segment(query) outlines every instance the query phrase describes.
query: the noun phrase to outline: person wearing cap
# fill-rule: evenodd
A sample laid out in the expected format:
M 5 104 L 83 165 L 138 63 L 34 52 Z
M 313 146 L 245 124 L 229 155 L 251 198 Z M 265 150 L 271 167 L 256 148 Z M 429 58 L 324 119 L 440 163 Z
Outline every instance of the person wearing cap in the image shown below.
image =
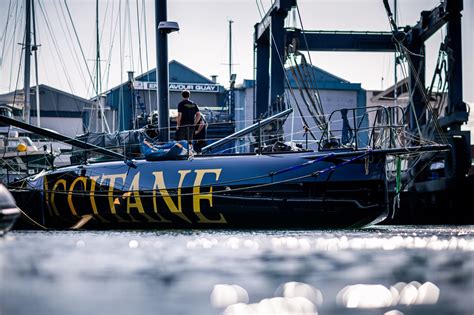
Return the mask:
M 201 118 L 201 115 L 198 107 L 196 103 L 190 100 L 190 93 L 188 90 L 184 90 L 182 93 L 183 100 L 178 104 L 178 112 L 176 128 L 176 133 L 175 138 L 177 141 L 182 140 L 186 140 L 190 143 L 193 139 L 193 135 L 196 127 Z

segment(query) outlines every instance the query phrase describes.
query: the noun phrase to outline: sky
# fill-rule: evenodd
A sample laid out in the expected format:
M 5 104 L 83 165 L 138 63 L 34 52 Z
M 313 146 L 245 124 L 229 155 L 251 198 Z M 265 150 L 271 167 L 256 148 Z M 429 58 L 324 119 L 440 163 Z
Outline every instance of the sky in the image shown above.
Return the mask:
M 218 75 L 218 82 L 227 87 L 229 79 L 228 58 L 229 36 L 228 20 L 232 20 L 232 38 L 233 72 L 237 74 L 237 83 L 253 78 L 253 40 L 254 26 L 271 5 L 271 0 L 168 0 L 168 20 L 179 22 L 180 31 L 168 35 L 169 60 L 176 60 L 205 76 Z M 39 49 L 39 82 L 87 98 L 95 94 L 91 78 L 95 79 L 95 0 L 36 0 L 37 29 Z M 101 90 L 105 91 L 126 80 L 128 70 L 140 74 L 155 67 L 154 0 L 99 0 Z M 382 0 L 298 0 L 302 21 L 304 30 L 345 30 L 390 31 Z M 314 65 L 354 83 L 361 83 L 364 89 L 381 89 L 389 87 L 394 81 L 393 53 L 385 53 L 313 52 L 310 57 Z M 20 65 L 21 47 L 24 31 L 23 0 L 0 0 L 0 93 L 23 87 L 23 77 Z M 474 66 L 472 56 L 474 37 L 474 0 L 464 0 L 463 23 L 463 60 L 464 100 L 474 104 Z M 439 4 L 438 0 L 398 0 L 398 13 L 399 25 L 414 25 L 419 19 L 421 10 L 428 10 Z M 426 82 L 430 82 L 437 56 L 440 40 L 444 37 L 445 29 L 441 29 L 426 43 L 427 77 Z M 30 81 L 35 84 L 34 71 Z

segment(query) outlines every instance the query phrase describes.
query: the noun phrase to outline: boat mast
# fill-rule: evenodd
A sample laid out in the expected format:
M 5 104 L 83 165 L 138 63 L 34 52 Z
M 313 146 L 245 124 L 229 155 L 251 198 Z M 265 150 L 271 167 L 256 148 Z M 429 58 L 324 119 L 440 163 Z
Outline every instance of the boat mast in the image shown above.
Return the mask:
M 168 66 L 168 50 L 167 37 L 169 33 L 179 31 L 179 26 L 177 22 L 167 21 L 167 0 L 155 0 L 155 25 L 156 47 L 156 67 L 157 89 L 157 102 L 159 110 L 159 124 L 160 132 L 159 139 L 163 142 L 168 142 L 170 138 L 169 121 L 169 105 Z
M 97 105 L 100 111 L 101 130 L 103 133 L 104 129 L 103 111 L 102 109 L 100 97 L 101 92 L 100 81 L 100 73 L 101 75 L 100 66 L 100 47 L 99 26 L 99 4 L 98 0 L 96 0 L 96 89 L 96 99 Z
M 32 10 L 33 32 L 33 45 L 32 50 L 34 51 L 35 67 L 36 94 L 35 96 L 36 106 L 37 126 L 40 127 L 40 101 L 39 84 L 38 63 L 38 49 L 36 33 L 37 32 L 36 27 L 36 22 L 35 9 L 34 0 L 32 3 Z
M 24 80 L 24 99 L 23 118 L 26 123 L 30 123 L 30 72 L 31 50 L 31 0 L 25 0 L 26 15 L 25 34 L 25 42 L 24 46 L 25 52 L 25 59 Z
M 95 89 L 96 93 L 96 103 L 98 110 L 100 113 L 100 132 L 106 132 L 110 133 L 110 129 L 106 120 L 104 111 L 104 107 L 102 101 L 103 101 L 101 96 L 102 94 L 101 76 L 100 57 L 100 44 L 99 21 L 99 0 L 96 0 L 96 61 L 95 59 L 96 65 L 96 85 Z M 95 127 L 98 128 L 98 125 Z
M 232 20 L 227 21 L 229 22 L 229 80 L 231 83 L 232 79 L 232 24 L 234 21 Z
M 398 98 L 397 84 L 398 79 L 397 74 L 397 53 L 395 50 L 394 55 L 394 103 L 395 107 L 397 106 Z M 394 0 L 394 19 L 396 25 L 397 23 L 397 0 Z
M 160 22 L 167 22 L 167 0 L 155 0 L 155 15 L 156 49 L 156 67 L 157 89 L 157 100 L 159 111 L 159 115 L 160 141 L 167 142 L 170 140 L 169 122 L 169 110 L 168 71 L 168 49 L 167 36 L 168 32 L 160 26 Z
M 233 20 L 229 19 L 228 21 L 229 25 L 229 82 L 228 103 L 228 117 L 232 120 L 233 120 L 234 106 L 234 91 L 235 81 L 236 75 L 232 73 L 232 64 L 233 66 L 232 59 L 232 26 Z

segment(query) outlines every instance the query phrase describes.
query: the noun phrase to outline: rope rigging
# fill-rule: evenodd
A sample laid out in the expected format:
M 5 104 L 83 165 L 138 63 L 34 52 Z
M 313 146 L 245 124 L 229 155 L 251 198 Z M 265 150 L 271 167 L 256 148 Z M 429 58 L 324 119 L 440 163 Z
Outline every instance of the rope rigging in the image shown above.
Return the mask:
M 295 104 L 300 115 L 301 120 L 303 121 L 304 125 L 308 126 L 309 124 L 307 123 L 303 113 L 298 103 L 297 97 L 296 96 L 291 86 L 291 83 L 287 72 L 285 68 L 285 62 L 283 57 L 278 49 L 275 49 L 276 53 L 278 57 L 279 62 L 283 70 L 284 74 L 285 83 L 288 88 L 288 90 L 283 92 L 287 95 L 287 99 L 290 99 L 289 95 L 293 99 Z M 270 31 L 270 36 L 271 42 L 276 48 L 276 41 L 272 33 Z M 257 7 L 259 11 L 260 17 L 262 19 L 263 19 L 263 15 L 258 3 L 258 0 L 256 0 Z M 312 138 L 316 140 L 315 136 L 311 130 L 309 130 L 312 137 Z M 260 4 L 263 10 L 263 4 L 261 0 L 260 0 Z M 285 52 L 285 57 L 289 57 L 287 56 Z M 293 103 L 289 102 L 291 106 L 291 104 Z
M 304 55 L 302 53 L 301 57 L 304 75 L 304 77 L 308 77 L 310 82 L 308 88 L 305 89 L 312 102 L 314 107 L 315 107 L 318 114 L 318 118 L 321 119 L 320 124 L 324 125 L 326 123 L 324 119 L 324 111 L 323 106 L 321 100 L 319 89 L 317 83 L 315 67 L 311 63 L 311 61 L 309 65 Z
M 118 35 L 120 42 L 120 75 L 123 80 L 124 60 L 125 55 L 129 56 L 128 66 L 132 71 L 135 67 L 135 58 L 141 71 L 149 66 L 147 33 L 145 1 L 136 0 L 136 15 L 133 19 L 129 1 L 120 0 L 116 6 L 116 1 L 106 1 L 106 5 L 98 23 L 102 26 L 99 39 L 101 45 L 108 44 L 106 58 L 100 62 L 106 62 L 107 66 L 103 67 L 99 70 L 99 65 L 92 67 L 88 63 L 78 27 L 76 18 L 68 0 L 47 3 L 43 0 L 38 0 L 39 11 L 38 16 L 41 23 L 46 30 L 45 46 L 53 50 L 53 54 L 56 60 L 50 65 L 46 65 L 44 59 L 40 58 L 39 61 L 46 70 L 43 75 L 48 79 L 52 72 L 63 73 L 63 83 L 67 85 L 70 92 L 75 95 L 79 84 L 84 84 L 84 88 L 89 95 L 98 95 L 92 91 L 95 82 L 108 87 L 111 71 L 112 58 L 114 58 L 114 45 Z M 9 0 L 5 22 L 2 21 L 2 28 L 0 32 L 0 71 L 10 70 L 10 76 L 9 89 L 12 90 L 16 80 L 16 71 L 12 71 L 11 67 L 6 68 L 6 57 L 11 55 L 10 65 L 17 65 L 22 61 L 14 62 L 18 58 L 16 46 L 10 44 L 22 41 L 15 39 L 20 34 L 18 30 L 24 19 L 22 12 L 23 1 L 17 1 Z M 137 19 L 139 59 L 135 56 L 131 21 Z M 78 82 L 72 81 L 71 70 L 79 76 Z M 100 75 L 93 75 L 93 73 L 100 70 Z M 141 37 L 145 31 L 145 40 Z M 106 25 L 110 32 L 104 29 Z M 120 98 L 119 103 L 125 102 Z M 60 39 L 58 31 L 62 34 Z
M 449 54 L 447 51 L 447 47 L 445 43 L 448 39 L 446 37 L 445 42 L 440 44 L 438 56 L 436 64 L 431 83 L 427 90 L 427 96 L 433 96 L 436 102 L 432 108 L 432 115 L 431 119 L 437 121 L 441 113 L 442 108 L 445 104 L 446 100 L 448 85 L 451 75 L 452 70 L 448 69 L 447 60 L 449 58 Z M 434 138 L 436 129 L 436 125 L 426 124 L 425 127 L 425 132 L 429 137 Z M 435 88 L 435 82 L 438 81 L 436 91 L 432 92 Z
M 54 2 L 54 6 L 56 11 L 56 13 L 59 18 L 58 20 L 63 34 L 68 34 L 70 39 L 72 38 L 71 29 L 70 31 L 69 23 L 67 23 L 67 21 L 65 13 L 61 2 L 59 2 L 59 5 L 61 12 L 59 11 L 58 6 L 58 2 Z M 72 40 L 67 40 L 66 43 L 67 44 L 72 56 L 74 56 L 75 65 L 78 70 L 79 76 L 80 74 L 83 83 L 87 82 L 84 75 L 83 71 L 83 67 L 81 67 L 81 62 L 76 49 L 74 49 L 73 45 Z M 74 24 L 72 24 L 73 29 L 75 30 Z M 63 19 L 62 21 L 60 18 L 61 16 Z M 87 69 L 87 65 L 86 63 L 86 67 Z M 67 32 L 65 30 L 66 28 Z M 63 22 L 64 19 L 64 24 Z
M 119 16 L 118 14 L 115 21 L 115 25 L 114 26 L 114 21 L 111 17 L 110 22 L 110 34 L 112 34 L 111 42 L 109 46 L 109 50 L 108 54 L 107 61 L 106 60 L 107 65 L 104 70 L 105 82 L 105 89 L 107 90 L 109 89 L 109 85 L 110 69 L 112 61 L 112 54 L 115 41 L 116 32 L 118 24 Z M 114 8 L 115 6 L 115 2 L 116 1 L 112 2 L 112 12 L 115 12 Z M 114 130 L 114 128 L 111 129 Z
M 294 80 L 297 85 L 302 99 L 305 104 L 310 116 L 314 121 L 316 126 L 321 130 L 325 130 L 327 126 L 322 105 L 316 78 L 312 65 L 309 67 L 304 55 L 300 54 L 302 62 L 302 67 L 296 62 L 295 53 L 292 54 L 287 52 L 285 55 L 287 60 L 295 63 L 288 69 L 292 74 Z M 296 106 L 302 122 L 304 126 L 309 126 L 302 109 L 291 85 L 291 83 L 283 61 L 279 51 L 277 49 L 276 51 L 285 75 L 285 83 L 288 88 L 284 93 L 289 95 L 288 100 L 292 99 L 295 102 L 288 102 L 294 107 Z M 264 6 L 260 0 L 260 6 L 257 0 L 256 1 L 257 7 L 261 18 L 263 18 L 262 10 L 259 8 Z M 317 139 L 311 128 L 309 128 L 309 133 L 314 140 L 318 140 Z M 301 26 L 303 27 L 301 16 L 298 7 L 297 8 Z M 275 40 L 272 33 L 270 32 L 271 41 L 275 46 Z M 310 64 L 312 64 L 311 57 L 308 53 L 309 56 Z
M 415 89 L 411 90 L 411 86 L 409 85 L 410 94 L 409 103 L 414 116 L 416 112 L 414 107 L 413 96 L 417 87 L 422 96 L 424 104 L 424 107 L 420 117 L 426 114 L 427 110 L 431 114 L 430 118 L 435 130 L 438 132 L 442 143 L 446 144 L 447 140 L 443 130 L 439 124 L 437 111 L 433 107 L 423 83 L 420 77 L 421 76 L 413 62 L 412 56 L 420 57 L 420 64 L 425 59 L 424 50 L 422 54 L 416 54 L 408 49 L 405 44 L 406 34 L 402 31 L 400 31 L 393 17 L 388 0 L 383 1 L 391 27 L 393 35 L 392 37 L 398 53 L 403 56 L 415 80 Z M 415 117 L 415 120 L 420 137 L 426 134 L 430 124 L 427 122 L 421 127 L 418 121 L 419 117 Z
M 305 96 L 305 94 L 302 88 L 301 89 L 300 81 L 298 77 L 301 77 L 301 73 L 298 68 L 296 60 L 294 60 L 294 66 L 291 66 L 290 69 L 291 72 L 294 80 L 300 93 L 300 95 L 309 113 L 311 118 L 313 118 L 313 119 L 317 126 L 319 126 L 317 118 L 312 109 Z M 302 116 L 302 111 L 298 103 L 296 103 L 296 107 L 297 106 L 301 116 Z M 306 126 L 308 126 L 308 125 L 304 118 L 302 117 L 302 119 Z M 314 135 L 312 135 L 313 137 L 314 139 Z
M 301 96 L 307 108 L 317 127 L 322 131 L 324 131 L 326 127 L 326 123 L 324 113 L 321 106 L 320 106 L 319 102 L 315 101 L 313 95 L 311 87 L 309 87 L 305 78 L 309 77 L 308 73 L 310 72 L 314 72 L 312 66 L 310 71 L 308 71 L 308 66 L 305 62 L 304 55 L 301 55 L 302 59 L 302 66 L 299 65 L 294 54 L 293 55 L 293 65 L 290 69 Z M 311 102 L 307 103 L 307 98 Z M 317 95 L 315 99 L 318 99 Z
M 24 16 L 22 13 L 23 3 L 16 2 L 14 17 L 15 17 L 15 22 L 13 27 L 13 31 L 9 41 L 4 41 L 4 47 L 11 47 L 11 65 L 15 65 L 15 57 L 18 53 L 15 48 L 19 47 L 15 43 L 15 41 L 23 43 L 24 41 L 24 34 L 21 35 L 17 33 L 17 29 L 21 29 L 20 25 L 22 25 Z M 13 73 L 14 68 L 11 66 L 10 71 L 8 88 L 11 92 L 13 86 L 12 86 L 14 78 L 14 71 Z M 20 58 L 18 63 L 21 64 L 23 61 L 23 49 L 21 49 Z M 18 86 L 18 76 L 15 86 L 15 92 Z
M 309 76 L 311 84 L 310 86 L 315 90 L 316 99 L 318 108 L 319 110 L 319 114 L 324 117 L 324 112 L 323 107 L 321 101 L 320 93 L 316 76 L 316 74 L 314 71 L 310 71 Z M 296 7 L 302 31 L 303 30 L 304 30 L 303 22 L 299 8 L 298 2 Z M 305 32 L 303 32 L 303 38 L 307 47 L 309 47 L 307 37 Z M 313 67 L 313 63 L 311 58 L 311 54 L 307 51 L 310 66 Z M 307 64 L 306 59 L 303 54 L 302 57 L 302 61 L 303 61 L 306 66 Z
M 0 70 L 2 66 L 5 53 L 6 44 L 6 40 L 8 29 L 9 24 L 10 20 L 10 15 L 12 3 L 12 0 L 10 0 L 9 3 L 7 13 L 7 17 L 5 23 L 4 31 L 1 33 L 0 38 L 0 42 L 3 42 L 3 46 L 1 50 L 0 59 Z

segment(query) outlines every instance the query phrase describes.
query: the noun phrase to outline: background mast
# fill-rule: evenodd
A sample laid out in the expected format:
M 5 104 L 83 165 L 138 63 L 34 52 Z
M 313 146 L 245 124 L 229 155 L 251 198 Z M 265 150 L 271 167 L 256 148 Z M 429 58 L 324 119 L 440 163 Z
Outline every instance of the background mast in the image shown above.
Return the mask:
M 31 0 L 25 0 L 26 8 L 26 13 L 25 36 L 25 42 L 24 46 L 25 52 L 25 59 L 24 80 L 24 99 L 23 118 L 26 123 L 30 124 L 30 72 L 31 50 Z

